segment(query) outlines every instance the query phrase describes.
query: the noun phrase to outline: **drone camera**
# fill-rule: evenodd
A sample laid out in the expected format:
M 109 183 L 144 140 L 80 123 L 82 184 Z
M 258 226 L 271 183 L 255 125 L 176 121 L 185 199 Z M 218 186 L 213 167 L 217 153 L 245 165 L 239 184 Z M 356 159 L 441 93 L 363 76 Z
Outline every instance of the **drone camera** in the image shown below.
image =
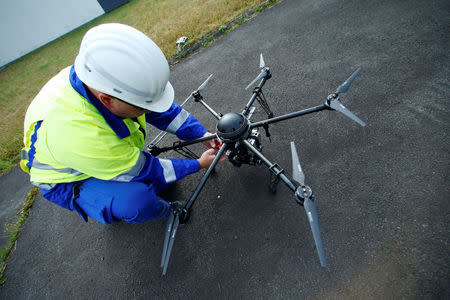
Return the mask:
M 243 164 L 254 165 L 259 165 L 262 163 L 261 159 L 256 156 L 253 152 L 249 151 L 243 144 L 238 141 L 233 145 L 231 149 L 228 150 L 226 154 L 228 157 L 230 162 L 235 166 L 239 167 Z M 249 135 L 246 139 L 249 143 L 259 151 L 261 151 L 262 147 L 260 139 L 260 132 L 255 128 L 251 130 Z

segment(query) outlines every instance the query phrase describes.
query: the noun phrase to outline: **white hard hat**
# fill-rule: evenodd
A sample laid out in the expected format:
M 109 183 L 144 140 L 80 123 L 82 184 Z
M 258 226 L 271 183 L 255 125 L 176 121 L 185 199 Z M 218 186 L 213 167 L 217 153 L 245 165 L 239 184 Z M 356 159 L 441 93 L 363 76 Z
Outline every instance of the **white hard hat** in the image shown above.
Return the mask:
M 84 36 L 82 40 L 79 53 L 75 60 L 75 71 L 82 82 L 88 86 L 136 106 L 156 112 L 164 112 L 172 105 L 174 96 L 174 89 L 168 80 L 170 72 L 168 62 L 159 47 L 148 37 L 143 33 L 136 29 L 127 25 L 115 23 L 108 23 L 91 28 Z

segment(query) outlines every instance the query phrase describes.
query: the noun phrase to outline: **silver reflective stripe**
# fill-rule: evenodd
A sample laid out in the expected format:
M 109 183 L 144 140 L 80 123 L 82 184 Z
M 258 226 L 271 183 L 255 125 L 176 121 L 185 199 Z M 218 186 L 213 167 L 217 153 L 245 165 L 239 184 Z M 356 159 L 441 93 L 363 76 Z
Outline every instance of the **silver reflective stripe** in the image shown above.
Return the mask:
M 163 173 L 166 183 L 170 183 L 171 182 L 176 181 L 176 177 L 174 168 L 172 162 L 172 161 L 165 159 L 159 159 L 159 161 L 163 169 Z
M 111 180 L 124 182 L 128 182 L 132 180 L 135 177 L 139 175 L 141 171 L 145 164 L 145 157 L 144 155 L 141 151 L 138 159 L 135 165 L 129 170 L 118 175 L 111 179 Z
M 31 184 L 40 188 L 44 189 L 49 190 L 56 186 L 56 183 L 45 183 L 35 182 L 31 182 Z
M 47 164 L 40 163 L 35 157 L 32 164 L 33 169 L 34 168 L 44 170 L 52 170 L 57 172 L 62 173 L 70 174 L 76 176 L 83 175 L 83 173 L 73 169 L 69 168 L 67 168 L 57 169 Z
M 23 150 L 21 152 L 21 158 L 22 160 L 26 160 L 29 161 L 29 155 L 27 151 Z
M 174 134 L 183 124 L 189 116 L 190 114 L 186 111 L 183 108 L 180 112 L 172 121 L 168 126 L 165 131 L 169 132 Z

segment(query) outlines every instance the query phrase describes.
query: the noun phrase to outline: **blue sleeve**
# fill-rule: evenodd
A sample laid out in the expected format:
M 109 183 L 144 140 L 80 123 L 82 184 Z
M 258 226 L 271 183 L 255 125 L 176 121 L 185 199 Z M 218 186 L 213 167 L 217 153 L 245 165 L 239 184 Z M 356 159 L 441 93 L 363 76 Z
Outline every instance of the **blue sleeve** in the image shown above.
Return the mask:
M 203 136 L 207 131 L 199 121 L 189 113 L 177 104 L 173 103 L 171 107 L 166 111 L 162 113 L 151 112 L 146 114 L 146 120 L 147 122 L 161 130 L 176 134 L 177 137 L 182 140 L 192 140 Z
M 163 186 L 175 181 L 180 180 L 188 175 L 196 172 L 200 170 L 200 163 L 195 159 L 166 159 L 156 158 L 148 153 L 141 151 L 145 158 L 144 163 L 138 175 L 133 177 L 130 181 L 138 181 L 149 182 L 158 186 Z

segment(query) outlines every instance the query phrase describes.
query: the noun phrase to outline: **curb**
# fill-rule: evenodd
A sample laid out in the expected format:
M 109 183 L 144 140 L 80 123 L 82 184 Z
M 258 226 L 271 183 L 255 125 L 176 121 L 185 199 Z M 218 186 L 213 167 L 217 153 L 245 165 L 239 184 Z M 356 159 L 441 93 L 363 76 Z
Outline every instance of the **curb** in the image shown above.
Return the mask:
M 193 52 L 203 47 L 207 47 L 211 41 L 228 32 L 235 25 L 240 25 L 248 21 L 255 13 L 259 13 L 263 11 L 268 8 L 270 8 L 283 0 L 268 0 L 263 3 L 257 7 L 243 14 L 226 24 L 227 25 L 220 26 L 220 29 L 198 42 L 194 44 L 189 48 L 177 55 L 169 61 L 169 65 L 172 66 L 180 62 L 184 58 Z

